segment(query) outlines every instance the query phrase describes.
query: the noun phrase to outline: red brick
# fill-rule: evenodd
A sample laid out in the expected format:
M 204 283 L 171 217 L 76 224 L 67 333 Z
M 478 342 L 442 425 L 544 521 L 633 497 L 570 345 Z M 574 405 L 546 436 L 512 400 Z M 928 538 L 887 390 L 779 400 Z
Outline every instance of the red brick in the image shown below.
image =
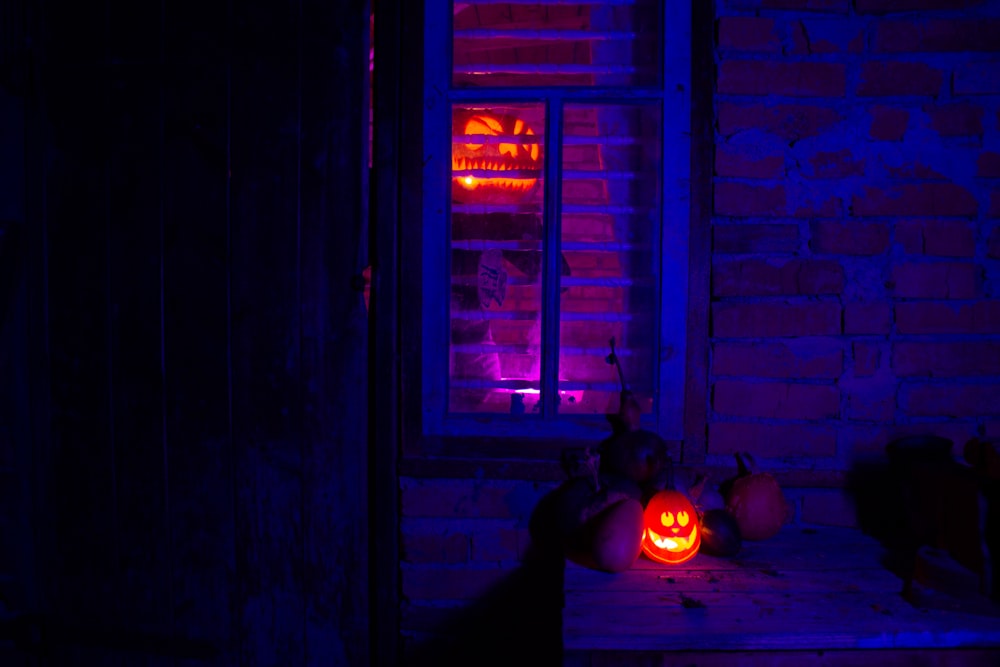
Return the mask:
M 769 9 L 784 9 L 810 11 L 815 11 L 832 12 L 844 14 L 848 13 L 849 0 L 763 0 L 762 4 L 762 8 Z
M 890 333 L 891 325 L 892 309 L 889 303 L 880 302 L 868 303 L 852 302 L 844 305 L 844 333 L 851 335 L 884 335 Z
M 973 95 L 991 95 L 1000 93 L 1000 62 L 994 60 L 985 62 L 968 62 L 957 65 L 954 70 L 952 87 L 954 96 Z
M 720 337 L 773 337 L 839 335 L 840 331 L 841 310 L 839 304 L 833 303 L 718 303 L 712 305 L 712 335 Z
M 800 522 L 811 524 L 852 528 L 858 526 L 855 501 L 850 492 L 842 490 L 817 490 L 811 489 L 803 494 Z
M 926 334 L 959 333 L 981 334 L 986 333 L 1000 333 L 1000 301 L 994 300 L 963 304 L 937 303 L 900 303 L 895 305 L 895 317 L 897 332 L 903 334 Z
M 865 162 L 864 158 L 855 158 L 853 152 L 849 149 L 842 149 L 838 151 L 819 151 L 808 158 L 807 163 L 812 169 L 803 170 L 803 176 L 807 178 L 842 178 L 852 176 L 860 176 L 864 174 Z
M 883 14 L 895 12 L 902 12 L 926 10 L 953 10 L 970 8 L 983 4 L 984 0 L 855 0 L 855 9 L 860 14 Z
M 766 296 L 836 294 L 842 291 L 844 284 L 844 274 L 842 266 L 837 262 L 825 260 L 808 261 L 804 260 L 772 261 L 751 259 L 721 262 L 714 265 L 712 278 L 713 294 L 717 296 Z
M 1000 227 L 995 227 L 991 232 L 987 242 L 987 256 L 996 259 L 1000 259 Z
M 844 19 L 807 19 L 793 22 L 790 26 L 792 41 L 792 47 L 789 52 L 794 55 L 841 53 L 861 53 L 864 47 L 864 37 L 863 26 L 852 20 Z
M 875 374 L 879 367 L 880 348 L 877 344 L 868 342 L 857 341 L 852 344 L 852 349 L 854 364 L 854 375 L 857 377 L 869 377 Z
M 753 383 L 722 379 L 714 384 L 712 404 L 715 411 L 721 414 L 743 417 L 793 419 L 825 419 L 839 417 L 840 405 L 840 391 L 834 386 L 768 382 Z
M 825 184 L 799 183 L 788 194 L 789 214 L 798 218 L 839 218 L 843 216 L 844 208 L 842 200 Z
M 983 125 L 982 120 L 984 109 L 978 105 L 964 104 L 954 104 L 944 106 L 926 105 L 923 110 L 930 116 L 932 129 L 943 136 L 956 136 L 979 135 L 983 133 Z
M 984 151 L 979 156 L 977 160 L 977 176 L 985 178 L 1000 178 L 1000 153 L 989 151 Z
M 913 416 L 961 417 L 977 417 L 1000 414 L 1000 385 L 995 384 L 981 385 L 957 385 L 950 383 L 946 385 L 924 384 L 903 386 L 900 397 L 900 407 L 905 414 Z
M 976 283 L 976 268 L 973 264 L 945 263 L 898 264 L 892 268 L 893 296 L 897 298 L 967 299 L 975 298 L 977 294 Z
M 404 520 L 402 529 L 401 552 L 402 560 L 411 563 L 427 563 L 431 562 L 452 564 L 465 562 L 469 561 L 469 544 L 468 537 L 464 534 L 451 531 L 444 527 L 439 528 L 436 532 L 430 533 L 416 531 Z
M 715 169 L 717 175 L 728 177 L 735 177 L 769 179 L 780 177 L 784 172 L 785 153 L 776 153 L 760 156 L 748 153 L 723 144 L 716 148 Z
M 984 18 L 974 19 L 938 19 L 926 21 L 886 21 L 878 24 L 873 42 L 873 52 L 950 52 L 991 51 L 1000 50 L 1000 20 Z
M 720 102 L 718 106 L 718 129 L 721 136 L 728 137 L 740 131 L 757 129 L 766 131 L 776 135 L 789 142 L 796 142 L 806 138 L 817 136 L 844 119 L 836 110 L 825 107 L 802 105 L 784 105 L 766 106 L 761 104 L 741 105 L 728 102 Z
M 854 197 L 852 204 L 853 214 L 861 216 L 970 216 L 976 214 L 978 205 L 975 197 L 964 187 L 951 183 L 925 183 L 921 184 L 906 184 L 882 188 L 864 185 L 864 195 Z
M 898 376 L 953 377 L 958 376 L 993 375 L 1000 374 L 1000 343 L 984 341 L 965 341 L 961 342 L 898 342 L 893 346 L 892 366 Z
M 921 50 L 919 47 L 923 30 L 924 24 L 907 21 L 883 21 L 875 25 L 875 32 L 873 37 L 871 50 L 876 53 L 916 52 Z
M 499 567 L 481 568 L 441 568 L 432 563 L 424 567 L 406 568 L 402 571 L 401 582 L 401 591 L 404 597 L 411 600 L 472 600 L 481 599 L 511 574 L 511 569 Z
M 477 529 L 472 535 L 471 546 L 472 561 L 495 561 L 500 562 L 520 560 L 530 539 L 526 530 L 510 527 L 498 527 L 493 524 L 489 524 Z
M 909 160 L 896 165 L 885 165 L 886 172 L 892 179 L 907 180 L 931 180 L 946 181 L 948 178 L 927 165 L 918 160 Z
M 850 0 L 725 0 L 721 4 L 725 7 L 731 9 L 785 9 L 806 11 L 827 12 L 846 14 L 849 10 Z
M 898 141 L 902 139 L 906 131 L 909 120 L 909 112 L 903 109 L 884 106 L 873 106 L 870 111 L 872 118 L 872 123 L 869 130 L 869 134 L 873 139 L 881 141 Z
M 876 255 L 884 253 L 889 248 L 889 226 L 885 223 L 865 223 L 830 221 L 816 221 L 811 224 L 811 237 L 808 245 L 814 253 L 823 254 L 866 255 Z
M 795 252 L 799 246 L 799 227 L 794 224 L 750 224 L 742 225 L 730 224 L 728 225 L 713 225 L 713 252 L 718 253 L 754 253 L 759 252 L 774 253 Z
M 846 417 L 852 421 L 892 422 L 896 411 L 896 394 L 897 386 L 895 382 L 889 382 L 879 379 L 867 381 L 855 382 L 845 389 L 846 395 Z
M 962 257 L 974 257 L 976 248 L 975 230 L 970 224 L 962 221 L 930 220 L 903 220 L 896 224 L 896 238 L 906 253 L 931 256 Z
M 406 515 L 412 517 L 449 517 L 524 518 L 512 516 L 512 512 L 520 510 L 527 514 L 545 492 L 530 482 L 482 480 L 413 479 L 402 483 L 402 506 Z
M 709 424 L 708 433 L 708 453 L 715 455 L 730 455 L 740 452 L 748 451 L 756 457 L 802 457 L 815 460 L 821 457 L 832 457 L 836 452 L 836 434 L 833 427 L 821 425 L 744 423 L 738 422 L 718 422 Z
M 844 65 L 839 63 L 755 61 L 728 60 L 721 62 L 717 86 L 719 93 L 739 95 L 782 95 L 796 97 L 842 97 L 846 91 L 846 70 Z
M 845 460 L 863 458 L 871 460 L 877 456 L 884 456 L 887 443 L 897 438 L 908 436 L 925 436 L 930 432 L 951 439 L 955 442 L 964 442 L 975 429 L 966 424 L 945 422 L 909 424 L 897 424 L 890 421 L 874 424 L 865 424 L 857 422 L 845 422 L 838 430 L 838 454 Z
M 712 373 L 718 376 L 741 376 L 783 378 L 836 378 L 843 372 L 843 353 L 839 344 L 825 339 L 811 339 L 807 341 L 790 341 L 786 343 L 752 343 L 718 342 L 713 346 L 712 363 Z
M 942 71 L 924 63 L 908 62 L 866 62 L 861 65 L 861 81 L 856 92 L 862 96 L 887 96 L 914 95 L 932 96 L 940 94 L 944 78 Z
M 760 186 L 734 182 L 720 182 L 715 184 L 715 214 L 736 217 L 761 216 L 776 216 L 786 213 L 786 193 L 783 185 Z
M 728 50 L 775 53 L 780 50 L 780 41 L 775 31 L 774 19 L 769 18 L 734 16 L 727 16 L 719 19 L 718 26 L 718 45 L 720 49 Z

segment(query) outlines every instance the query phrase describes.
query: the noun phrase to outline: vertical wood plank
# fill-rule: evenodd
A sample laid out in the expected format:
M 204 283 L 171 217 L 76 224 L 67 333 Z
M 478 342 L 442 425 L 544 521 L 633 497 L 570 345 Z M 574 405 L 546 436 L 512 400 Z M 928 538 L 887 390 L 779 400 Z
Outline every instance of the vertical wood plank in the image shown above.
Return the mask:
M 304 603 L 302 591 L 302 448 L 300 428 L 300 328 L 298 268 L 298 137 L 297 7 L 260 0 L 234 6 L 231 135 L 232 183 L 232 399 L 237 497 L 236 552 L 240 614 L 240 659 L 245 666 L 304 663 Z
M 402 29 L 404 25 L 422 25 L 423 4 L 390 0 L 379 2 L 374 24 L 375 68 L 372 93 L 375 128 L 369 218 L 372 224 L 370 262 L 377 267 L 369 323 L 369 375 L 370 381 L 368 418 L 371 448 L 368 479 L 373 488 L 368 509 L 371 529 L 369 543 L 372 582 L 371 639 L 373 664 L 397 664 L 403 651 L 399 630 L 399 507 L 397 459 L 404 445 L 419 441 L 401 434 L 405 427 L 415 436 L 420 432 L 422 406 L 419 401 L 401 401 L 399 397 L 420 392 L 419 368 L 402 367 L 397 360 L 419 360 L 421 345 L 419 280 L 400 280 L 422 275 L 420 252 L 399 252 L 399 248 L 421 248 L 421 225 L 402 225 L 400 211 L 420 211 L 420 176 L 422 169 L 422 151 L 401 151 L 403 137 L 419 136 L 422 132 L 421 100 L 423 96 L 420 58 L 400 58 L 401 53 L 422 53 L 422 31 Z
M 364 46 L 369 17 L 362 2 L 306 0 L 302 2 L 301 77 L 301 248 L 303 433 L 303 514 L 306 665 L 370 665 L 368 639 L 367 491 L 367 379 L 367 322 L 363 294 L 352 287 L 352 279 L 363 271 L 367 258 L 365 207 L 367 156 L 367 60 Z
M 692 3 L 691 146 L 691 199 L 689 245 L 689 274 L 687 320 L 687 365 L 684 384 L 684 440 L 681 460 L 685 465 L 704 462 L 707 446 L 707 429 L 709 352 L 708 348 L 710 287 L 713 150 L 713 96 L 714 92 L 713 33 L 714 1 Z
M 169 74 L 165 110 L 165 164 L 164 311 L 168 461 L 171 514 L 170 534 L 175 564 L 172 586 L 175 633 L 194 642 L 195 653 L 210 655 L 210 664 L 222 667 L 236 664 L 237 637 L 233 611 L 236 590 L 233 452 L 230 436 L 229 367 L 228 127 L 226 58 L 228 15 L 225 3 L 170 3 L 165 16 L 165 57 Z
M 134 73 L 121 72 L 111 80 L 108 121 L 111 125 L 109 193 L 109 291 L 111 314 L 110 372 L 113 426 L 110 440 L 114 458 L 117 507 L 118 624 L 131 631 L 168 636 L 171 632 L 168 580 L 172 558 L 167 531 L 166 467 L 164 458 L 163 371 L 161 364 L 161 312 L 160 250 L 162 153 L 160 143 L 160 89 L 148 80 L 149 71 L 144 66 Z
M 45 65 L 40 71 L 39 110 L 45 130 L 45 144 L 37 146 L 44 161 L 44 188 L 39 194 L 46 224 L 43 240 L 45 274 L 42 278 L 45 291 L 49 365 L 47 437 L 38 454 L 38 480 L 44 490 L 38 525 L 42 611 L 49 623 L 76 626 L 84 619 L 92 622 L 113 607 L 116 554 L 116 514 L 110 416 L 107 187 L 108 159 L 104 118 L 107 86 L 101 75 L 106 37 L 105 13 L 83 5 L 53 0 L 40 7 L 39 37 Z M 72 649 L 56 637 L 48 636 L 50 656 L 54 663 L 72 664 Z
M 106 156 L 92 154 L 68 144 L 60 145 L 49 175 L 45 206 L 49 212 L 46 243 L 48 251 L 47 301 L 51 374 L 51 438 L 46 456 L 49 467 L 40 473 L 45 477 L 48 494 L 45 520 L 40 527 L 53 551 L 44 555 L 46 612 L 69 623 L 98 620 L 98 614 L 112 608 L 117 592 L 113 584 L 117 559 L 114 463 L 111 446 L 109 350 L 110 344 Z M 82 112 L 80 125 L 100 124 L 100 117 Z M 68 86 L 68 78 L 50 82 L 54 86 Z

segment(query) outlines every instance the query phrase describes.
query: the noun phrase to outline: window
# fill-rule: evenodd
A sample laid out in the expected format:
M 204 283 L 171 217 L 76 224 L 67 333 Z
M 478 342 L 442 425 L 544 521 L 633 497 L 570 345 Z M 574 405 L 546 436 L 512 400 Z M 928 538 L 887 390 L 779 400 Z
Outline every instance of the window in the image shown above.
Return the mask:
M 605 415 L 617 410 L 622 381 L 639 397 L 645 426 L 668 438 L 681 438 L 687 279 L 687 242 L 690 189 L 690 5 L 656 0 L 562 0 L 445 2 L 428 0 L 426 10 L 424 122 L 422 328 L 424 431 L 437 434 L 592 436 L 609 431 Z

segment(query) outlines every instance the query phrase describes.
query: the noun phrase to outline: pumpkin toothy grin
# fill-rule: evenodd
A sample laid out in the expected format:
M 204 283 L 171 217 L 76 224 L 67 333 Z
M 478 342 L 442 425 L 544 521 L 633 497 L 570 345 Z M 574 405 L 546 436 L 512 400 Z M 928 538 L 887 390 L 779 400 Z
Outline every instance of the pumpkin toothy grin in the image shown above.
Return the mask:
M 688 537 L 674 536 L 667 536 L 661 535 L 647 528 L 648 538 L 659 548 L 671 551 L 682 551 L 691 548 L 697 540 L 698 535 L 697 526 L 693 526 L 691 531 Z

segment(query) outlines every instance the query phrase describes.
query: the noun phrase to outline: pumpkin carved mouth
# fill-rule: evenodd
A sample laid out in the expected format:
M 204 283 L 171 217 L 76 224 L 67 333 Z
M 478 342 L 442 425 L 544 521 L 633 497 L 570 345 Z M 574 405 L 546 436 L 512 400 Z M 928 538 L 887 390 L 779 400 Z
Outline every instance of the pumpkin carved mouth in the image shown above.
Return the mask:
M 670 536 L 662 535 L 652 530 L 647 528 L 648 538 L 658 548 L 674 552 L 680 552 L 691 548 L 696 543 L 698 535 L 697 526 L 693 526 L 691 531 L 687 537 L 683 537 L 678 535 Z
M 644 512 L 644 529 L 642 543 L 642 549 L 651 560 L 671 565 L 682 563 L 695 556 L 700 546 L 701 534 L 696 511 L 690 500 L 681 492 L 671 489 L 658 491 L 648 502 Z

